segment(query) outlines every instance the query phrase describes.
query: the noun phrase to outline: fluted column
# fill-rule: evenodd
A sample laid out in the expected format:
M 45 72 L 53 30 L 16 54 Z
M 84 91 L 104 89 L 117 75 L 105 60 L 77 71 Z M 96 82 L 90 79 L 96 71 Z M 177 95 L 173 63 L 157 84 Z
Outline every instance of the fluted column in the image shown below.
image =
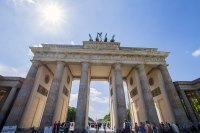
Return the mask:
M 186 114 L 182 104 L 175 87 L 172 81 L 169 73 L 167 69 L 167 65 L 162 65 L 159 67 L 164 81 L 165 87 L 167 93 L 172 107 L 176 118 L 176 120 L 179 124 L 180 126 L 182 122 L 185 122 L 187 126 L 189 126 L 189 122 Z
M 35 61 L 33 61 L 32 64 L 31 68 L 30 68 L 25 80 L 21 88 L 15 101 L 10 113 L 8 117 L 5 125 L 10 126 L 14 125 L 18 125 L 20 121 L 23 114 L 25 108 L 31 91 L 34 84 L 35 77 L 37 73 L 38 69 L 41 64 L 39 62 Z
M 143 64 L 139 65 L 137 67 L 139 75 L 140 82 L 143 95 L 145 106 L 145 107 L 147 114 L 147 118 L 149 122 L 156 122 L 154 123 L 159 124 L 159 121 L 157 113 L 154 102 L 150 87 L 148 81 L 144 66 Z
M 87 63 L 82 63 L 81 77 L 80 80 L 79 91 L 77 105 L 76 114 L 75 125 L 74 132 L 78 132 L 82 133 L 84 128 L 86 130 L 85 128 L 87 123 L 86 124 L 87 110 L 87 105 L 88 101 L 87 100 L 89 95 L 87 95 L 88 93 L 88 89 L 90 80 L 89 73 L 90 72 L 89 69 L 89 64 Z
M 198 90 L 194 90 L 195 95 L 200 105 L 200 94 Z
M 117 109 L 116 113 L 117 111 L 118 121 L 118 125 L 116 125 L 117 133 L 119 130 L 119 128 L 122 132 L 123 122 L 124 124 L 124 119 L 127 119 L 127 115 L 126 106 L 125 97 L 123 85 L 123 82 L 121 70 L 121 65 L 119 64 L 115 64 L 114 68 L 115 82 L 116 97 L 115 101 L 116 100 Z
M 181 96 L 183 100 L 189 114 L 191 120 L 195 125 L 196 127 L 198 125 L 198 121 L 196 117 L 195 113 L 191 105 L 190 104 L 190 103 L 184 91 L 180 91 Z
M 52 126 L 53 122 L 52 123 L 57 101 L 60 85 L 62 78 L 64 67 L 64 62 L 57 62 L 57 66 L 55 72 L 51 85 L 48 96 L 45 107 L 42 118 L 38 132 L 42 132 L 44 131 L 44 127 L 51 126 Z
M 6 115 L 8 111 L 15 96 L 17 89 L 16 87 L 13 87 L 10 92 L 2 108 L 0 112 L 0 126 L 2 124 L 3 120 L 4 120 Z

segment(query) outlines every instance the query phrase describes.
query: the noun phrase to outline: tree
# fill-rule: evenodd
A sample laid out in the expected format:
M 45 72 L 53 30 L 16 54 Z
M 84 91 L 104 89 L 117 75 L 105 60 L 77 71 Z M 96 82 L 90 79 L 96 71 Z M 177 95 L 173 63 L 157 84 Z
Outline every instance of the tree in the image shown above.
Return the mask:
M 200 105 L 197 99 L 192 99 L 192 102 L 195 108 L 199 115 L 200 115 Z
M 130 110 L 130 108 L 125 109 L 127 110 L 127 117 L 128 121 L 131 121 Z
M 76 113 L 76 108 L 75 107 L 71 107 L 69 106 L 68 108 L 67 121 L 71 121 L 69 122 L 74 121 L 75 121 Z
M 88 121 L 90 122 L 94 122 L 94 120 L 88 116 Z

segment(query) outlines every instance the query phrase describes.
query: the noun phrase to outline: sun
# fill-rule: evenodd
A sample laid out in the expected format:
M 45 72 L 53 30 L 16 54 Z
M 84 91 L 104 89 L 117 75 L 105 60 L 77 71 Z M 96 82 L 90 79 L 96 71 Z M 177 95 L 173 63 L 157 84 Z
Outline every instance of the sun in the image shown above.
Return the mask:
M 60 18 L 61 20 L 61 11 L 57 6 L 53 5 L 47 7 L 43 10 L 44 12 L 44 14 L 47 20 L 53 22 L 59 21 Z

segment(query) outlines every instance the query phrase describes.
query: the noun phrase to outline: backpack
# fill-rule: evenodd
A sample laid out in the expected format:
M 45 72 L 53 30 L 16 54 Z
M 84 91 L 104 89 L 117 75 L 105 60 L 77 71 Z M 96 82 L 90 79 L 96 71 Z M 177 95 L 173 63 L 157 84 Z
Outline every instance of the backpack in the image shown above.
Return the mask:
M 149 127 L 147 124 L 148 129 L 148 133 L 153 133 L 153 131 L 150 125 Z
M 161 130 L 164 130 L 165 129 L 163 125 L 161 125 Z

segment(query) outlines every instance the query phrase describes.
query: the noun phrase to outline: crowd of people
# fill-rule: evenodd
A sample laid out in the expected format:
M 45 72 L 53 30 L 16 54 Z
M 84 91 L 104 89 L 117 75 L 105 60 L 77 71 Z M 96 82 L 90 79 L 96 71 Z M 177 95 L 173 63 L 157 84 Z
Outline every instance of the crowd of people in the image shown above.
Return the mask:
M 68 133 L 68 132 L 70 128 L 70 126 L 73 126 L 73 122 L 71 125 L 70 122 L 66 122 L 60 123 L 60 122 L 59 120 L 57 124 L 56 120 L 53 126 L 53 133 L 57 133 L 55 132 L 59 133 L 62 129 L 62 132 L 67 133 Z
M 179 125 L 177 122 L 175 123 L 172 122 L 172 124 L 166 122 L 165 125 L 162 121 L 158 126 L 154 123 L 155 122 L 151 123 L 148 121 L 144 122 L 140 122 L 140 127 L 136 122 L 133 128 L 132 125 L 132 124 L 125 119 L 124 122 L 123 127 L 123 131 L 124 133 L 128 133 L 132 132 L 132 129 L 134 129 L 135 133 L 140 133 L 138 132 L 145 133 L 181 133 Z M 190 127 L 186 127 L 186 124 L 183 122 L 181 126 L 185 133 L 187 133 L 187 128 L 190 128 L 193 133 L 199 133 L 200 131 L 200 122 L 198 125 L 198 129 L 196 128 L 192 122 L 190 122 Z

